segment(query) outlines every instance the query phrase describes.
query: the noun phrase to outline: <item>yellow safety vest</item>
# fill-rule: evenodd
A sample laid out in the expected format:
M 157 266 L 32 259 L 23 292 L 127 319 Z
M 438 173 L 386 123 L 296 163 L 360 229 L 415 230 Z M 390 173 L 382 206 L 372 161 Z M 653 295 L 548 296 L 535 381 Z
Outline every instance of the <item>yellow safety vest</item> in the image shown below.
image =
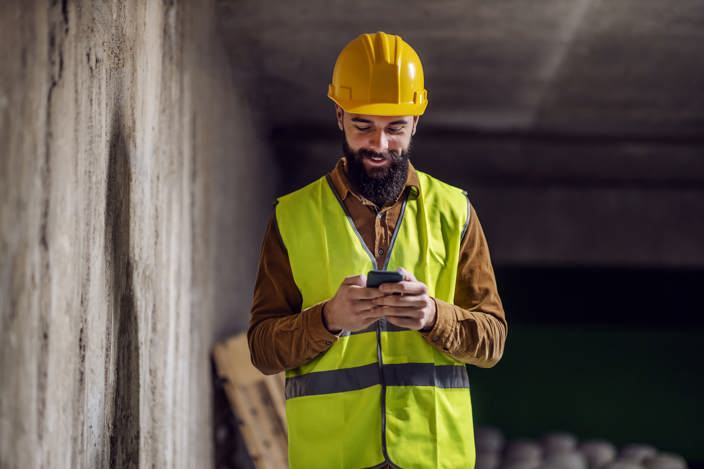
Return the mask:
M 290 466 L 294 469 L 337 469 L 381 467 L 389 463 L 393 468 L 474 468 L 475 454 L 469 383 L 464 364 L 432 347 L 419 332 L 396 327 L 382 319 L 364 331 L 344 332 L 330 349 L 298 368 L 287 371 L 286 394 Z M 386 265 L 379 266 L 361 238 L 329 178 L 325 177 L 279 199 L 276 209 L 276 221 L 289 258 L 294 279 L 302 295 L 302 309 L 332 298 L 345 277 L 367 272 L 373 268 L 392 270 L 402 267 L 410 271 L 427 286 L 429 296 L 453 303 L 461 239 L 468 224 L 469 204 L 463 191 L 418 171 L 420 190 L 404 200 L 398 222 L 389 247 Z

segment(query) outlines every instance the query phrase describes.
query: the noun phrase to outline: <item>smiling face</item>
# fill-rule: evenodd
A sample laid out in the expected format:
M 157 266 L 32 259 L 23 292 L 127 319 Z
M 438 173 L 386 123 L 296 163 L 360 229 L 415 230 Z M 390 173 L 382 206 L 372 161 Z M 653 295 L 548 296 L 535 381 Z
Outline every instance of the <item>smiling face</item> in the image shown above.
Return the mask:
M 354 190 L 380 207 L 396 200 L 405 184 L 408 166 L 408 154 L 411 143 L 411 138 L 415 133 L 419 116 L 378 116 L 346 113 L 337 105 L 336 110 L 338 126 L 343 132 L 343 151 L 347 161 L 348 175 Z

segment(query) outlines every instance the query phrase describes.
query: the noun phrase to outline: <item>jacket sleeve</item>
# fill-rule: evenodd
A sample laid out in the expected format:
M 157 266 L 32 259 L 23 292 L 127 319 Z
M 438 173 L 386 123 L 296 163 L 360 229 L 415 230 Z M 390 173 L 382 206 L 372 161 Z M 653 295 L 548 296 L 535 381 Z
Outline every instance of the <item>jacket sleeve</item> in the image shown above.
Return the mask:
M 277 229 L 275 216 L 272 216 L 266 230 L 261 249 L 259 267 L 254 290 L 249 328 L 247 333 L 251 359 L 254 366 L 265 374 L 273 374 L 302 365 L 328 349 L 338 337 L 328 331 L 323 323 L 322 314 L 325 303 L 321 303 L 301 311 L 302 299 L 301 294 L 295 283 L 287 253 Z
M 460 250 L 454 305 L 435 298 L 437 309 L 437 319 L 433 328 L 423 334 L 430 343 L 440 350 L 463 362 L 485 368 L 494 366 L 502 356 L 507 333 L 507 324 L 502 304 L 499 296 L 487 243 L 482 228 L 475 211 L 469 206 L 469 223 Z

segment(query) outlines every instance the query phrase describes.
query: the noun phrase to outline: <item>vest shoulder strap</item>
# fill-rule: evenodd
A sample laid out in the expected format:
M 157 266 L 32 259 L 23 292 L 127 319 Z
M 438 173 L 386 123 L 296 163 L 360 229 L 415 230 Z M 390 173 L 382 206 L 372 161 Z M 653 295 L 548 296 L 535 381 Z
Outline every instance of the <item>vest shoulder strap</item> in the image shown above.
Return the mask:
M 417 170 L 419 180 L 422 194 L 426 204 L 430 203 L 430 206 L 440 206 L 444 208 L 452 210 L 457 220 L 463 220 L 462 224 L 461 239 L 463 240 L 468 226 L 471 215 L 471 205 L 468 194 L 465 190 L 440 180 L 424 172 Z

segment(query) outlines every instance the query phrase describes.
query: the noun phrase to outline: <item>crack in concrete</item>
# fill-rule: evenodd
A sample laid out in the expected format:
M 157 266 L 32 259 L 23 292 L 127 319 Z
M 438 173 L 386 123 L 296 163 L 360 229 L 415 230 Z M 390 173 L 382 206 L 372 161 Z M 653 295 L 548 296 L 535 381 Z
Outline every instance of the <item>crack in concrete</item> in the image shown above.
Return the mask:
M 62 6 L 61 19 L 57 19 L 56 2 L 49 12 L 49 31 L 47 55 L 49 66 L 49 86 L 47 92 L 45 117 L 44 156 L 40 166 L 41 194 L 41 207 L 39 228 L 41 283 L 44 287 L 39 294 L 41 307 L 38 318 L 40 335 L 39 342 L 39 357 L 37 371 L 37 436 L 39 441 L 43 442 L 47 402 L 48 370 L 49 355 L 50 327 L 48 315 L 51 308 L 51 296 L 48 287 L 51 280 L 51 270 L 48 233 L 49 216 L 51 208 L 52 174 L 51 160 L 52 160 L 53 121 L 52 117 L 54 92 L 62 78 L 64 67 L 64 40 L 69 31 L 69 23 L 67 1 Z
M 115 340 L 116 356 L 114 362 L 114 394 L 109 442 L 110 467 L 135 468 L 139 467 L 140 437 L 140 370 L 138 321 L 134 286 L 131 244 L 131 161 L 121 116 L 118 111 L 113 118 L 113 126 L 110 140 L 105 208 L 105 254 L 108 261 L 108 275 L 111 294 L 111 309 L 115 331 L 108 330 L 108 335 Z M 112 362 L 106 360 L 109 367 Z

